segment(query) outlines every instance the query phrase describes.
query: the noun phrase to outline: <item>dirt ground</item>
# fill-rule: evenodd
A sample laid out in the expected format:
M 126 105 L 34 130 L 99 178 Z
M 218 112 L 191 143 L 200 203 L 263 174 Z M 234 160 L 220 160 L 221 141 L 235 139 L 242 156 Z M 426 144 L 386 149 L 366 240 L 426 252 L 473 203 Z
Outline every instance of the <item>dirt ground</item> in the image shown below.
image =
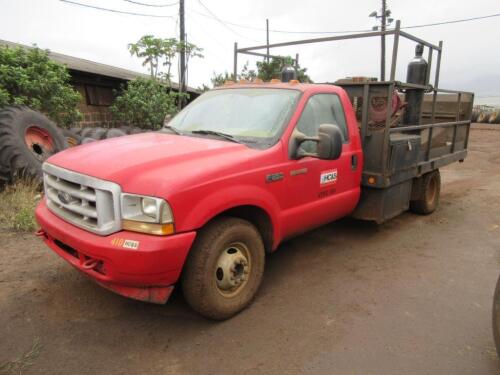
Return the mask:
M 31 235 L 0 234 L 0 363 L 20 359 L 17 365 L 32 363 L 23 373 L 30 374 L 265 374 L 269 373 L 352 374 L 498 374 L 500 369 L 491 334 L 491 309 L 494 286 L 500 270 L 500 131 L 475 129 L 471 132 L 470 153 L 465 162 L 442 169 L 442 197 L 440 209 L 428 217 L 407 213 L 381 226 L 347 219 L 328 225 L 283 244 L 268 260 L 264 282 L 253 305 L 231 320 L 219 323 L 206 320 L 191 312 L 178 292 L 166 306 L 151 305 L 123 298 L 101 288 L 79 274 Z

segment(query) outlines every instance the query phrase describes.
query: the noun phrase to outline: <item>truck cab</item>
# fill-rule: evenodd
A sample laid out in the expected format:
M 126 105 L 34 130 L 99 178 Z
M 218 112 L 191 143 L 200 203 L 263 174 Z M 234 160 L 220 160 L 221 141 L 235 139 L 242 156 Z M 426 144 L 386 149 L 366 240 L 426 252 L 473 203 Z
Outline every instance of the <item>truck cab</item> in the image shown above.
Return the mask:
M 347 215 L 354 210 L 360 198 L 363 158 L 358 124 L 346 91 L 334 85 L 304 84 L 293 81 L 286 83 L 230 84 L 203 94 L 172 119 L 161 131 L 107 140 L 70 149 L 51 157 L 44 165 L 45 197 L 35 212 L 41 227 L 39 234 L 48 246 L 79 270 L 104 287 L 131 298 L 164 304 L 180 278 L 187 302 L 202 315 L 217 319 L 228 318 L 249 304 L 256 292 L 264 271 L 265 253 L 274 251 L 283 240 Z

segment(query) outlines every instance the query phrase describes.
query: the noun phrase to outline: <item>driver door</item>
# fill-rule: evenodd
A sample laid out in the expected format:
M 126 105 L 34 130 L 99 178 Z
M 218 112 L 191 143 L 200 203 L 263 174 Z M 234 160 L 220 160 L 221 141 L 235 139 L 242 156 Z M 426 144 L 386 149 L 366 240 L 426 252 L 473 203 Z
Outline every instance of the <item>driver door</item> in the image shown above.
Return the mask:
M 342 102 L 337 94 L 331 93 L 321 93 L 310 96 L 296 125 L 296 129 L 308 136 L 313 137 L 317 136 L 320 124 L 336 124 L 342 132 L 343 142 L 342 154 L 338 160 L 324 160 L 307 156 L 297 160 L 290 160 L 287 166 L 287 193 L 289 206 L 284 214 L 284 228 L 287 237 L 302 232 L 346 215 L 353 209 L 352 195 L 359 195 L 359 184 L 354 176 L 356 172 L 354 162 L 357 157 L 352 150 Z M 303 151 L 310 153 L 316 153 L 317 142 L 307 141 L 300 146 Z

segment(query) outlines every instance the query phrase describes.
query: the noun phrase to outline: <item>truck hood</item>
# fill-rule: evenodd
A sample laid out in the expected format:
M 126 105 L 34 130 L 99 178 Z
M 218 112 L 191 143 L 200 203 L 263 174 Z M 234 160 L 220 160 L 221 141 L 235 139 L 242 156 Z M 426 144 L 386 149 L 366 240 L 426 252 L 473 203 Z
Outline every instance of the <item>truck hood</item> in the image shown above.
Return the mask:
M 156 133 L 143 133 L 100 141 L 68 149 L 49 158 L 48 162 L 54 165 L 80 173 L 120 184 L 125 192 L 162 196 L 166 193 L 164 188 L 175 189 L 180 184 L 192 183 L 209 174 L 214 178 L 222 177 L 223 174 L 231 173 L 231 166 L 238 166 L 239 170 L 245 167 L 250 157 L 260 152 L 244 145 L 222 140 Z

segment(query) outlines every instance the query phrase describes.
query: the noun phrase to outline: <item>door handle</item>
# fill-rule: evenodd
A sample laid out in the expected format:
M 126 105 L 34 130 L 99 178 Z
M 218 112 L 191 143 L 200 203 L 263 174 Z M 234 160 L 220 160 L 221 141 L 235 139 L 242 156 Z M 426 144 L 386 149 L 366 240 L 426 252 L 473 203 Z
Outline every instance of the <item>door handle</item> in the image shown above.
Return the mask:
M 352 170 L 356 170 L 358 165 L 358 156 L 356 155 L 352 155 L 351 158 L 351 168 Z

